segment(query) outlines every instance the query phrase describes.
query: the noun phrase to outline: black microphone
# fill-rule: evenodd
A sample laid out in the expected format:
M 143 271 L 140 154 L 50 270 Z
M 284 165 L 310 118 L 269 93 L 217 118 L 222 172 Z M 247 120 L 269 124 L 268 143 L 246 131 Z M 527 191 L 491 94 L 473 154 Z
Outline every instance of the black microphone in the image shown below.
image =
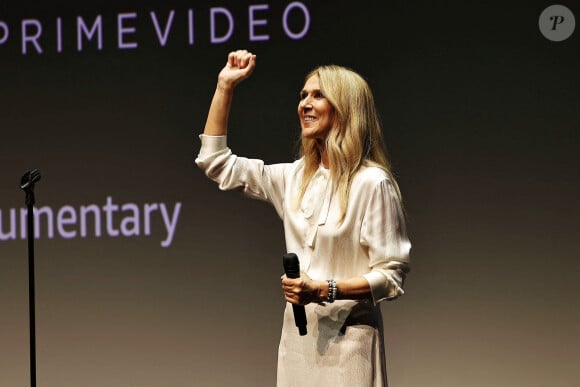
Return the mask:
M 300 266 L 298 258 L 295 253 L 288 253 L 283 256 L 283 264 L 286 276 L 289 278 L 300 278 Z M 292 304 L 293 311 L 295 323 L 298 328 L 300 336 L 303 336 L 307 334 L 307 330 L 306 326 L 307 324 L 304 306 L 295 304 Z

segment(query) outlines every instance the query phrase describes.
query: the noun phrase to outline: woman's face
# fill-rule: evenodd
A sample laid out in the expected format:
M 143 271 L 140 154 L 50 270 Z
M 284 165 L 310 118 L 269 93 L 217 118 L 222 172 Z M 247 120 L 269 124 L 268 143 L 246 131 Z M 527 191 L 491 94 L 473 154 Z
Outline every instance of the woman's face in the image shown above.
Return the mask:
M 303 137 L 320 140 L 325 140 L 332 126 L 334 118 L 334 109 L 330 103 L 322 93 L 320 89 L 318 76 L 314 75 L 307 80 L 300 94 L 300 101 L 298 107 L 298 111 Z

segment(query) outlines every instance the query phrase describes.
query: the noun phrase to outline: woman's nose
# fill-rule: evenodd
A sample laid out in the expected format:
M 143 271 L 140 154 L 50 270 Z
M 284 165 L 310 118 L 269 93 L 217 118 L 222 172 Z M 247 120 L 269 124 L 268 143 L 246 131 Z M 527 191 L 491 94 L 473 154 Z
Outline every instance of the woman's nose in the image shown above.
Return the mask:
M 300 102 L 302 108 L 311 107 L 311 97 L 309 96 L 305 96 Z

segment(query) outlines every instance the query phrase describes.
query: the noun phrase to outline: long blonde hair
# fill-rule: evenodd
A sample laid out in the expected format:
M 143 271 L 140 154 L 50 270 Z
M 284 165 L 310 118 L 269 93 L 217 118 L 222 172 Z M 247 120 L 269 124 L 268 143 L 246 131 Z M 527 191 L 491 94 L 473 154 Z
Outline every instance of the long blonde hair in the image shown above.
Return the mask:
M 334 121 L 325 142 L 326 152 L 328 157 L 330 174 L 333 184 L 339 195 L 341 213 L 340 220 L 342 221 L 346 213 L 351 184 L 356 173 L 363 165 L 379 167 L 387 173 L 401 202 L 401 194 L 391 169 L 383 139 L 380 121 L 377 113 L 373 95 L 367 82 L 357 73 L 350 69 L 335 65 L 324 65 L 316 68 L 306 75 L 305 81 L 314 76 L 318 76 L 321 91 L 334 109 Z M 301 202 L 311 178 L 317 170 L 321 162 L 320 146 L 315 139 L 301 137 L 300 157 L 304 157 L 305 165 L 297 203 Z

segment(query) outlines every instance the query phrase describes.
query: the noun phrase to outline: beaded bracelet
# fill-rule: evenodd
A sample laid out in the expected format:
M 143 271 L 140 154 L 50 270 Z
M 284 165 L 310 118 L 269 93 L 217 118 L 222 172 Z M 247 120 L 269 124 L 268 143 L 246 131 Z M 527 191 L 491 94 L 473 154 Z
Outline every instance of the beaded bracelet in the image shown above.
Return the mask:
M 328 279 L 327 282 L 329 286 L 327 299 L 325 300 L 329 303 L 333 303 L 335 301 L 337 293 L 337 289 L 336 282 L 334 279 Z

